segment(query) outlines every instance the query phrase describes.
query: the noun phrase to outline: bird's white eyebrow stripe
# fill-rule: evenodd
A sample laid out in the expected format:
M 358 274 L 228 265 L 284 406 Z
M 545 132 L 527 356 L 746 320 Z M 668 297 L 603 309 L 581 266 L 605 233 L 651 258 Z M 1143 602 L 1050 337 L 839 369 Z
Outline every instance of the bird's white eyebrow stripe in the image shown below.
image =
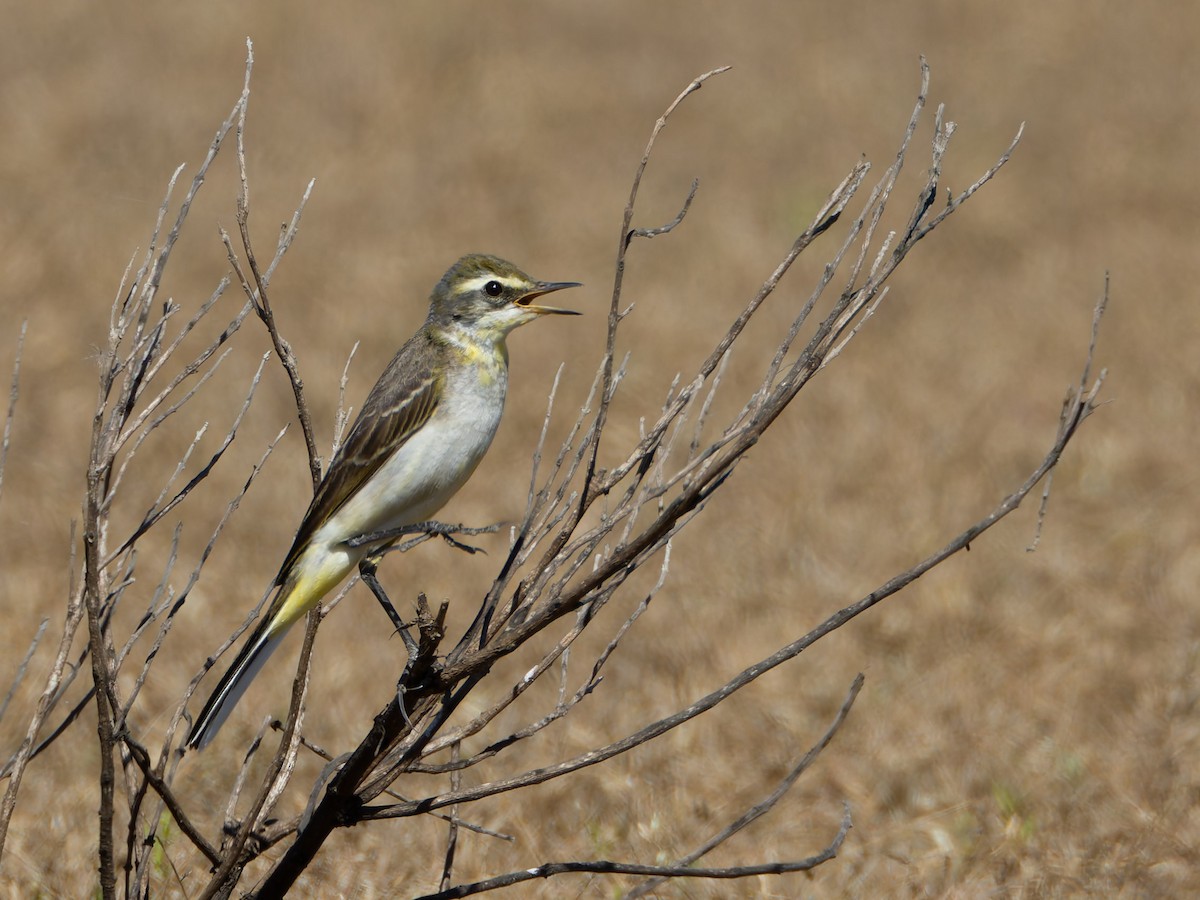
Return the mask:
M 492 274 L 486 274 L 461 282 L 456 286 L 455 293 L 462 294 L 478 290 L 491 281 L 497 281 L 510 288 L 520 289 L 528 286 L 528 282 L 516 276 L 507 276 Z

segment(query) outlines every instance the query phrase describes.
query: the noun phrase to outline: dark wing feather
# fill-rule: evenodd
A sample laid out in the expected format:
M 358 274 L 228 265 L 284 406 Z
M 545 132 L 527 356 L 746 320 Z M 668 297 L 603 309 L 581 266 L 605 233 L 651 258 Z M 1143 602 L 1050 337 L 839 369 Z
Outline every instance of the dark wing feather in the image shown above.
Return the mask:
M 431 365 L 412 365 L 413 348 L 407 346 L 392 361 L 368 396 L 358 417 L 330 465 L 314 496 L 276 580 L 276 584 L 283 584 L 291 568 L 318 528 L 344 504 L 433 414 L 440 396 L 440 379 L 431 372 Z M 401 371 L 400 359 L 408 356 L 407 372 Z

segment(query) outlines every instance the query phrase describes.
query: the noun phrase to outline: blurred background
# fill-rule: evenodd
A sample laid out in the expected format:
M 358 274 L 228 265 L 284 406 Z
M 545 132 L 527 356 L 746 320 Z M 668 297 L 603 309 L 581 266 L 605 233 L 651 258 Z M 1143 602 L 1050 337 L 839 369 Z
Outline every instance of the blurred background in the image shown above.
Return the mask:
M 80 518 L 98 355 L 125 264 L 145 250 L 170 172 L 186 163 L 178 199 L 241 89 L 247 35 L 256 52 L 247 140 L 254 238 L 265 257 L 312 177 L 317 181 L 296 242 L 271 285 L 279 323 L 299 357 L 323 451 L 330 444 L 342 370 L 355 343 L 345 402 L 356 409 L 383 365 L 423 318 L 429 289 L 461 253 L 481 250 L 512 259 L 536 277 L 585 282 L 569 299 L 586 317 L 544 322 L 513 335 L 510 407 L 489 458 L 441 518 L 480 524 L 519 517 L 550 381 L 563 362 L 559 428 L 582 404 L 601 350 L 622 208 L 653 121 L 693 77 L 721 65 L 734 67 L 684 103 L 663 134 L 645 177 L 635 225 L 653 227 L 673 218 L 694 177 L 701 188 L 686 222 L 671 235 L 634 245 L 625 279 L 630 372 L 610 437 L 613 456 L 659 407 L 676 372 L 693 370 L 850 167 L 865 156 L 878 177 L 892 160 L 918 93 L 920 55 L 932 66 L 931 98 L 892 211 L 902 221 L 919 187 L 937 103 L 957 125 L 941 187 L 961 191 L 992 164 L 1025 122 L 1024 139 L 999 177 L 914 251 L 892 281 L 891 295 L 847 352 L 805 390 L 673 549 L 670 579 L 579 715 L 484 777 L 554 760 L 618 738 L 698 697 L 941 546 L 1021 483 L 1052 443 L 1062 396 L 1082 370 L 1094 303 L 1111 275 L 1111 302 L 1097 351 L 1109 404 L 1088 422 L 1058 470 L 1038 551 L 1034 502 L 933 573 L 705 717 L 583 777 L 471 810 L 473 820 L 518 840 L 463 836 L 458 871 L 464 880 L 566 858 L 671 862 L 763 796 L 827 726 L 857 671 L 867 683 L 843 731 L 775 812 L 711 856 L 711 865 L 802 858 L 826 846 L 848 801 L 856 824 L 839 857 L 809 875 L 665 888 L 674 897 L 1191 895 L 1200 889 L 1197 458 L 1197 210 L 1200 206 L 1200 13 L 1180 4 L 794 3 L 259 4 L 7 3 L 0 52 L 0 371 L 10 372 L 21 322 L 27 323 L 20 391 L 0 500 L 0 684 L 7 686 L 41 619 L 59 628 L 71 579 L 71 522 Z M 168 641 L 133 727 L 153 731 L 177 694 L 267 588 L 310 496 L 303 444 L 293 426 L 224 534 Z M 82 896 L 95 890 L 95 740 L 89 723 L 30 766 L 0 876 L 10 896 Z M 306 728 L 318 743 L 341 753 L 387 699 L 403 657 L 368 594 L 358 587 L 321 630 Z M 381 823 L 335 838 L 305 884 L 313 895 L 381 898 L 436 888 L 444 824 Z M 196 429 L 211 421 L 199 455 L 215 451 L 269 342 L 258 323 L 247 324 L 235 352 L 176 435 L 146 449 L 147 484 L 134 481 L 114 527 L 136 521 Z M 292 412 L 289 386 L 272 359 L 249 419 L 207 495 L 186 509 L 176 586 L 183 584 L 230 496 Z M 163 291 L 192 310 L 229 269 L 217 226 L 236 231 L 234 157 L 223 152 L 187 222 Z M 469 560 L 436 543 L 386 564 L 394 598 L 429 594 L 468 617 L 507 546 L 499 535 Z M 206 756 L 185 760 L 179 788 L 197 803 L 222 797 L 263 714 L 284 712 L 291 677 L 281 653 Z M 804 255 L 730 364 L 728 404 L 738 406 L 834 247 L 831 239 Z M 4 757 L 17 745 L 53 649 L 47 641 L 0 727 Z M 625 882 L 575 876 L 511 892 L 520 896 L 616 896 Z M 180 840 L 173 861 L 193 892 L 205 869 Z M 140 597 L 146 600 L 166 561 L 146 553 Z M 231 288 L 222 322 L 243 302 Z

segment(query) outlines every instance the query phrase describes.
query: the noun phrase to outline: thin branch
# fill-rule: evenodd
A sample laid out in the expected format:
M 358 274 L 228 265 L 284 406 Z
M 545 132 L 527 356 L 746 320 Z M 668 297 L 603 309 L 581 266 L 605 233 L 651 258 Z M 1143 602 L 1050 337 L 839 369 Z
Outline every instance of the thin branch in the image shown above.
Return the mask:
M 49 623 L 49 619 L 43 619 L 40 624 L 26 652 L 18 666 L 9 688 L 0 704 L 0 722 L 4 718 L 11 700 L 25 676 L 30 662 L 44 634 Z
M 522 519 L 522 525 L 527 526 L 534 511 L 539 493 L 537 487 L 538 476 L 556 398 L 565 364 L 560 363 L 547 396 L 547 406 L 538 440 L 531 458 L 531 467 L 530 482 L 525 513 Z M 516 541 L 514 536 L 513 545 Z
M 729 66 L 714 69 L 697 77 L 677 96 L 655 123 L 639 164 L 636 168 L 622 221 L 620 242 L 618 246 L 602 368 L 600 399 L 593 423 L 581 448 L 587 456 L 583 487 L 567 526 L 562 527 L 543 555 L 543 563 L 539 568 L 545 568 L 562 548 L 571 532 L 595 497 L 590 488 L 595 477 L 601 437 L 607 417 L 608 406 L 615 386 L 613 367 L 616 331 L 623 317 L 620 311 L 620 304 L 627 251 L 630 243 L 628 238 L 641 181 L 658 138 L 673 113 L 686 98 L 700 89 L 711 78 L 728 71 Z
M 836 857 L 853 823 L 847 808 L 838 831 L 829 845 L 819 853 L 803 860 L 719 868 L 705 868 L 682 866 L 662 866 L 599 861 L 587 861 L 550 863 L 423 896 L 418 900 L 448 900 L 486 892 L 536 879 L 542 879 L 568 873 L 582 873 L 651 876 L 658 878 L 744 879 L 754 877 L 808 871 Z
M 199 899 L 206 900 L 223 895 L 235 882 L 243 864 L 242 852 L 253 833 L 278 797 L 294 766 L 307 688 L 312 649 L 320 619 L 320 609 L 314 609 L 307 614 L 304 641 L 298 663 L 288 716 L 284 726 L 279 750 L 272 757 L 258 794 L 254 798 L 240 826 L 227 846 L 223 847 L 223 858 Z
M 1040 542 L 1047 512 L 1054 472 L 1050 472 L 1046 477 L 1038 510 L 1032 539 L 1025 552 L 1035 552 Z
M 453 866 L 458 842 L 457 809 L 452 807 L 451 812 L 452 817 L 449 824 L 440 885 L 443 890 L 448 888 L 452 881 Z M 461 785 L 461 771 L 456 769 L 451 774 L 451 790 L 458 789 Z M 459 759 L 460 745 L 456 743 L 451 747 L 451 761 L 455 762 Z
M 991 168 L 959 195 L 950 199 L 942 211 L 930 219 L 916 231 L 913 237 L 914 243 L 924 237 L 955 211 L 998 173 L 1001 168 L 1007 164 L 1022 138 L 1025 126 L 1023 121 L 1008 147 Z
M 353 345 L 347 358 L 339 383 L 338 403 L 330 454 L 331 459 L 335 456 L 341 444 L 345 429 L 349 422 L 351 414 L 351 409 L 347 408 L 345 401 L 350 369 L 353 360 L 359 347 L 357 340 Z
M 212 375 L 227 354 L 223 354 L 213 366 L 206 370 L 202 368 L 216 352 L 229 341 L 239 329 L 251 307 L 248 302 L 221 332 L 205 348 L 183 367 L 153 399 L 145 403 L 137 415 L 133 416 L 133 407 L 129 407 L 127 418 L 121 430 L 113 440 L 109 450 L 114 455 L 125 446 L 135 433 L 140 433 L 134 446 L 139 446 L 154 429 L 185 405 Z M 146 424 L 162 404 L 185 382 L 203 370 L 204 372 L 197 384 L 159 416 Z M 156 369 L 173 357 L 179 343 L 196 321 L 186 324 L 173 344 L 162 350 L 156 350 L 159 354 L 159 362 L 155 365 Z M 214 303 L 227 282 L 224 277 L 209 302 Z M 141 386 L 143 392 L 151 383 L 147 380 Z
M 58 696 L 71 647 L 84 613 L 83 595 L 80 586 L 72 584 L 59 645 L 46 682 L 19 748 L 5 768 L 5 773 L 9 780 L 3 799 L 0 803 L 0 856 L 2 856 L 8 829 L 25 769 L 31 757 L 37 736 L 46 717 Z M 73 563 L 75 542 L 71 541 Z M 75 537 L 74 526 L 71 538 Z
M 176 823 L 184 833 L 212 864 L 216 865 L 220 858 L 216 849 L 209 844 L 187 814 L 184 808 L 166 782 L 151 764 L 149 756 L 144 747 L 131 739 L 126 735 L 123 740 L 124 746 L 128 748 L 131 756 L 141 771 L 147 783 L 165 803 Z
M 145 678 L 172 621 L 183 607 L 199 580 L 203 569 L 215 547 L 217 541 L 245 496 L 262 472 L 265 465 L 287 430 L 285 425 L 266 447 L 238 491 L 226 504 L 221 517 L 214 527 L 188 579 L 171 605 L 154 643 L 147 654 L 137 684 Z M 168 727 L 161 753 L 165 756 L 170 751 L 170 743 L 178 724 L 182 720 L 187 703 L 201 678 L 202 674 L 195 676 L 181 697 Z M 233 640 L 240 636 L 241 631 L 236 631 Z
M 864 683 L 864 677 L 860 672 L 855 678 L 844 701 L 830 726 L 815 745 L 795 764 L 770 794 L 693 851 L 675 862 L 674 867 L 689 866 L 716 848 L 757 819 L 771 811 L 827 746 L 844 722 Z M 633 888 L 625 896 L 628 900 L 645 896 L 664 882 L 663 878 L 649 880 Z
M 142 521 L 127 540 L 105 560 L 106 565 L 131 546 L 144 534 L 167 515 L 187 497 L 195 488 L 209 476 L 233 442 L 240 426 L 251 404 L 269 355 L 264 353 L 242 405 L 220 445 L 195 475 L 164 505 L 160 505 L 164 493 L 160 495 L 154 506 L 146 513 Z
M 699 179 L 693 179 L 690 189 L 680 210 L 673 220 L 662 226 L 646 229 L 640 228 L 630 230 L 626 237 L 626 246 L 636 237 L 643 237 L 649 239 L 669 232 L 682 223 L 696 195 L 699 185 Z
M 119 373 L 125 370 L 126 376 L 119 395 L 111 405 L 110 418 L 105 431 L 113 441 L 120 430 L 118 423 L 127 420 L 140 387 L 139 380 L 145 374 L 149 356 L 143 350 L 147 343 L 143 331 L 152 304 L 156 296 L 168 260 L 196 197 L 242 105 L 241 98 L 221 125 L 192 181 L 164 243 L 151 264 L 149 260 L 138 273 L 133 286 L 113 318 L 115 325 L 110 330 L 109 346 L 102 364 L 101 401 L 107 401 L 112 384 Z M 153 235 L 148 255 L 152 255 L 174 186 L 184 166 L 180 166 L 171 178 Z M 136 325 L 132 343 L 133 349 L 123 362 L 118 364 L 116 350 L 123 342 L 131 324 Z M 139 301 L 132 305 L 137 284 L 142 284 Z M 136 360 L 141 362 L 136 371 L 128 365 Z M 148 278 L 143 285 L 142 280 L 148 273 Z
M 19 395 L 20 369 L 28 321 L 23 319 L 18 336 L 10 385 L 9 400 L 2 435 L 0 435 L 0 497 L 2 497 L 3 478 L 9 449 L 12 424 L 14 420 L 17 400 Z
M 252 41 L 246 39 L 247 59 L 241 105 L 236 134 L 238 167 L 241 186 L 237 203 L 237 219 L 243 247 L 254 283 L 253 288 L 242 270 L 227 234 L 221 229 L 222 239 L 226 246 L 229 258 L 249 299 L 254 303 L 256 312 L 267 328 L 277 355 L 284 367 L 293 391 L 298 416 L 307 449 L 312 484 L 315 491 L 321 480 L 321 462 L 294 352 L 279 331 L 266 290 L 271 274 L 297 234 L 302 213 L 316 180 L 310 180 L 289 226 L 281 236 L 274 258 L 265 275 L 259 270 L 249 233 L 249 187 L 245 155 L 244 138 L 253 56 Z

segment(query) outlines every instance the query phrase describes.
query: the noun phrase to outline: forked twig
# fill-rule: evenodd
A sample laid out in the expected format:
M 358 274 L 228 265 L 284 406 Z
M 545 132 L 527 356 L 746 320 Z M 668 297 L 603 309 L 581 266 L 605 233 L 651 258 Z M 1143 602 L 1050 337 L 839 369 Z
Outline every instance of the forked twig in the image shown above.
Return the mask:
M 243 248 L 254 284 L 248 280 L 237 258 L 227 234 L 222 229 L 221 234 L 230 260 L 244 290 L 267 329 L 278 357 L 284 368 L 293 391 L 297 413 L 307 449 L 314 491 L 321 481 L 321 463 L 297 362 L 291 347 L 279 331 L 266 289 L 275 268 L 290 246 L 299 228 L 300 219 L 316 180 L 310 180 L 288 226 L 282 234 L 273 259 L 265 274 L 258 266 L 249 233 L 249 186 L 245 155 L 244 138 L 253 63 L 253 45 L 249 38 L 246 42 L 247 58 L 241 104 L 236 133 L 238 167 L 241 185 L 237 203 L 237 218 Z
M 420 897 L 419 900 L 450 900 L 486 892 L 536 879 L 542 879 L 569 873 L 582 873 L 651 876 L 660 880 L 682 878 L 719 879 L 746 879 L 754 877 L 809 871 L 836 857 L 852 825 L 849 810 L 845 808 L 840 826 L 832 841 L 824 850 L 808 858 L 794 861 L 715 868 L 620 863 L 609 861 L 585 861 L 548 863 Z
M 673 868 L 688 867 L 757 819 L 771 811 L 827 746 L 846 719 L 864 683 L 864 677 L 860 672 L 854 680 L 832 723 L 820 739 L 791 769 L 768 796 L 731 822 L 695 850 L 675 862 Z M 664 878 L 656 878 L 643 883 L 630 890 L 625 896 L 629 898 L 643 897 L 663 883 Z M 844 814 L 848 820 L 849 814 L 848 808 Z

